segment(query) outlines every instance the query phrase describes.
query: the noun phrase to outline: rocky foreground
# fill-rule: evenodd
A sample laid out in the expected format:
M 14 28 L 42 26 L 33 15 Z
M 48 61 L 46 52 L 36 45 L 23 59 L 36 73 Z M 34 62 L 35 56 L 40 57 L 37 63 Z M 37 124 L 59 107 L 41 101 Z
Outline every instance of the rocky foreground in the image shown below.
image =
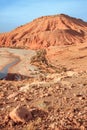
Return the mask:
M 76 72 L 72 70 L 63 70 L 59 72 L 46 73 L 42 74 L 35 78 L 31 78 L 21 81 L 12 81 L 0 80 L 0 130 L 86 130 L 87 128 L 87 77 L 87 73 L 86 71 Z

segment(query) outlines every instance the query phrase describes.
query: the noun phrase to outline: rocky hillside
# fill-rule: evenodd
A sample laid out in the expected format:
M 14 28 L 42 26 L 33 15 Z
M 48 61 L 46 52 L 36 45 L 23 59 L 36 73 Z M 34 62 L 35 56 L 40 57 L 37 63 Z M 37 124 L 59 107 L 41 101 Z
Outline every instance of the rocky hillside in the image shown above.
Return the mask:
M 41 17 L 29 23 L 19 27 L 12 31 L 7 33 L 0 34 L 0 46 L 18 47 L 22 47 L 29 48 L 33 49 L 46 48 L 50 46 L 67 45 L 75 44 L 78 43 L 82 43 L 86 41 L 87 37 L 87 22 L 85 22 L 80 19 L 73 18 L 69 16 L 62 14 L 58 15 L 50 16 Z
M 61 70 L 63 71 L 59 73 L 46 73 L 46 75 L 43 75 L 37 78 L 37 77 L 33 79 L 30 78 L 26 80 L 22 81 L 10 81 L 0 80 L 0 130 L 87 130 L 87 77 L 87 72 L 76 72 L 72 70 L 73 71 L 65 71 Z

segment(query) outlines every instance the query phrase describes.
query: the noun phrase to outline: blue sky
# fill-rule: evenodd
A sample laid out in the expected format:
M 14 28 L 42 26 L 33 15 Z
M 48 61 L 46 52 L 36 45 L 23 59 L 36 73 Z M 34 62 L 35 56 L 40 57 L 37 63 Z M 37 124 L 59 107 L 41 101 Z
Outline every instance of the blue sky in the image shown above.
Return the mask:
M 5 32 L 10 31 L 18 26 L 22 25 L 29 22 L 38 17 L 47 15 L 60 14 L 62 13 L 67 14 L 74 17 L 81 18 L 86 21 L 87 21 L 87 0 L 0 0 L 0 32 Z

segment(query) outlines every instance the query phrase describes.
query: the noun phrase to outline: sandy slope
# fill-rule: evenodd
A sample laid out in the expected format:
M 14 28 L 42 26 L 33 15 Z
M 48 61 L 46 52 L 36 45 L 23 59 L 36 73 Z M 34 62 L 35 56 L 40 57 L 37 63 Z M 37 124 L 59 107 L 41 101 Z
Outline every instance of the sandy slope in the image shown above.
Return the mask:
M 87 42 L 86 42 L 82 44 L 78 44 L 70 46 L 60 46 L 50 47 L 48 50 L 48 57 L 53 64 L 58 65 L 62 65 L 66 67 L 67 68 L 74 69 L 76 71 L 87 71 Z

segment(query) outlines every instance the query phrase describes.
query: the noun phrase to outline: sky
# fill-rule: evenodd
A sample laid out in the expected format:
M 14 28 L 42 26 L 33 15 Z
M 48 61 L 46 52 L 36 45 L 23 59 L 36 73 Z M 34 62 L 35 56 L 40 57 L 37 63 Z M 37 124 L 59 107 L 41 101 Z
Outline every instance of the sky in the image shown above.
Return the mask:
M 85 21 L 87 21 L 87 0 L 0 0 L 0 33 L 5 32 L 11 31 L 12 30 L 19 26 L 20 26 L 29 22 L 36 18 L 43 16 L 50 15 L 61 14 L 66 14 L 70 16 L 83 19 Z

